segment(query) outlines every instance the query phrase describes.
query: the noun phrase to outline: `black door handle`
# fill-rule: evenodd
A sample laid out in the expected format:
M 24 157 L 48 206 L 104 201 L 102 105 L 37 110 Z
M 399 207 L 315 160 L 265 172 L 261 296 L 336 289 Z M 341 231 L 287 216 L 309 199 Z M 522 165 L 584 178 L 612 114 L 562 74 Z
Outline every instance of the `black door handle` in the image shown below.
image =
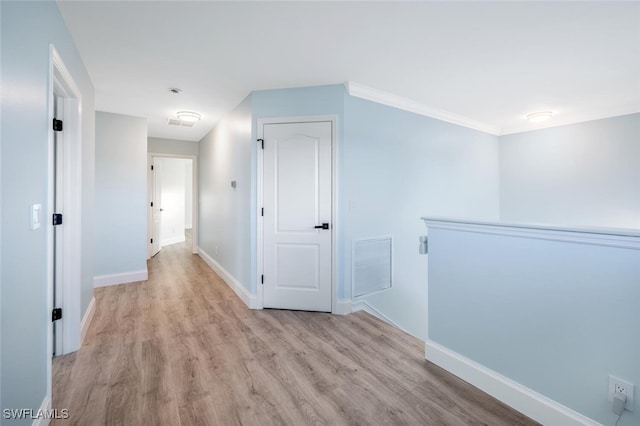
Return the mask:
M 329 228 L 329 223 L 324 223 L 321 225 L 316 226 L 313 228 L 317 229 L 321 229 L 328 230 Z

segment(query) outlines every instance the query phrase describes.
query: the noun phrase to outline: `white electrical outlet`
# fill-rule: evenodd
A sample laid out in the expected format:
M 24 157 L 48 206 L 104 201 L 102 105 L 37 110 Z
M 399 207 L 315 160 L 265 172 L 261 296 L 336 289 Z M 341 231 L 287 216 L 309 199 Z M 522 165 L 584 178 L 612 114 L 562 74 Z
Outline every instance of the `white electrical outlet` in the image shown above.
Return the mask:
M 614 393 L 621 393 L 626 395 L 626 399 L 625 410 L 633 411 L 634 401 L 634 385 L 626 381 L 613 376 L 609 375 L 609 389 L 608 396 L 609 402 L 613 402 L 613 397 Z

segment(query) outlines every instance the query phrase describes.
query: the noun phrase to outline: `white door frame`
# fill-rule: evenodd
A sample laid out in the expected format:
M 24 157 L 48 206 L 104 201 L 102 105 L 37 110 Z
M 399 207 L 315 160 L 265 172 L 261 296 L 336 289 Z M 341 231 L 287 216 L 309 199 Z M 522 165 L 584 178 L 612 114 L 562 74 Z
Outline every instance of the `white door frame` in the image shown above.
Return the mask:
M 264 124 L 304 123 L 321 122 L 331 122 L 332 126 L 331 144 L 332 150 L 331 166 L 332 174 L 332 206 L 331 229 L 331 289 L 331 312 L 335 314 L 342 313 L 338 305 L 337 292 L 337 261 L 338 257 L 337 238 L 339 228 L 338 215 L 338 193 L 337 189 L 338 175 L 338 148 L 337 129 L 338 119 L 337 115 L 319 115 L 315 116 L 307 116 L 264 118 L 257 119 L 257 138 L 261 140 L 264 138 Z M 257 208 L 256 212 L 257 218 L 257 243 L 256 247 L 257 265 L 257 273 L 256 280 L 258 309 L 262 309 L 264 305 L 264 294 L 261 279 L 264 272 L 264 259 L 263 252 L 264 236 L 263 232 L 264 220 L 261 210 L 264 204 L 263 192 L 264 180 L 263 174 L 264 160 L 264 152 L 258 144 L 257 167 Z
M 186 155 L 148 152 L 147 171 L 148 196 L 147 203 L 147 259 L 150 259 L 151 249 L 150 239 L 152 236 L 153 214 L 150 205 L 150 201 L 152 197 L 153 185 L 153 175 L 150 168 L 154 157 L 185 159 L 192 159 L 192 248 L 191 250 L 192 254 L 198 254 L 198 220 L 199 214 L 198 205 L 198 156 L 194 155 Z
M 81 340 L 81 267 L 82 263 L 81 240 L 81 195 L 82 185 L 81 172 L 82 168 L 81 145 L 82 136 L 81 127 L 82 94 L 55 47 L 50 44 L 48 104 L 48 189 L 46 218 L 42 221 L 47 227 L 47 305 L 49 314 L 53 308 L 54 279 L 53 272 L 54 252 L 52 219 L 54 195 L 54 132 L 52 126 L 54 115 L 54 95 L 64 98 L 64 130 L 60 135 L 64 146 L 63 187 L 63 196 L 64 216 L 61 230 L 62 244 L 62 259 L 58 267 L 62 268 L 63 282 L 55 284 L 61 290 L 56 293 L 62 297 L 57 306 L 63 308 L 63 317 L 61 321 L 62 348 L 57 348 L 58 355 L 70 353 L 80 348 Z M 53 351 L 53 325 L 50 314 L 47 317 L 48 338 L 47 345 L 48 351 L 47 376 L 49 397 L 51 394 L 51 355 Z

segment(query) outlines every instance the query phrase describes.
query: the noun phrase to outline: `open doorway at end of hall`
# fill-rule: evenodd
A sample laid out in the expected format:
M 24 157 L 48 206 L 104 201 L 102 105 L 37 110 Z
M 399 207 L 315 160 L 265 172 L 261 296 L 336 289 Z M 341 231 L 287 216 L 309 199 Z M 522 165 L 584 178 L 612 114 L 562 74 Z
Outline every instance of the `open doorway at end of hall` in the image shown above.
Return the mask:
M 164 246 L 186 242 L 191 244 L 192 253 L 197 253 L 198 242 L 197 237 L 197 156 L 182 156 L 167 154 L 149 153 L 148 158 L 148 259 L 159 253 Z

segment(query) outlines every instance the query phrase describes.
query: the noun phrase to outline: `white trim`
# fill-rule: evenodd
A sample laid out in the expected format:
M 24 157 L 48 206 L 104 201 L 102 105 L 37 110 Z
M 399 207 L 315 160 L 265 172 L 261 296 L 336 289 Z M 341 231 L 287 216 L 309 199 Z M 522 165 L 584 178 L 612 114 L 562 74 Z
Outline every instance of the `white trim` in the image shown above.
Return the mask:
M 606 113 L 594 114 L 577 119 L 559 121 L 555 118 L 546 122 L 536 124 L 535 127 L 527 126 L 516 126 L 503 128 L 499 136 L 504 136 L 518 133 L 535 131 L 564 126 L 569 125 L 582 123 L 604 119 L 611 118 L 633 114 L 640 112 L 640 108 L 630 108 L 627 107 L 616 110 L 608 109 Z
M 198 254 L 203 260 L 216 274 L 220 276 L 223 280 L 247 306 L 249 309 L 262 309 L 262 306 L 258 302 L 256 295 L 251 294 L 238 280 L 221 265 L 217 262 L 201 248 L 198 249 Z
M 344 84 L 349 95 L 403 110 L 472 129 L 498 136 L 502 133 L 499 127 L 487 125 L 460 115 L 436 108 L 424 105 L 416 101 L 399 96 L 373 88 L 349 81 Z
M 338 181 L 339 183 L 339 156 L 340 142 L 338 138 L 338 124 L 339 117 L 336 115 L 330 117 L 332 124 L 332 215 L 332 313 L 339 315 L 343 306 L 339 306 L 338 293 L 338 263 L 340 246 L 337 244 L 341 228 L 341 224 L 339 220 L 339 198 L 338 194 L 339 188 Z
M 81 336 L 81 344 L 83 343 L 87 332 L 92 320 L 95 313 L 95 297 L 92 297 L 80 324 Z
M 161 240 L 161 247 L 164 247 L 173 244 L 184 242 L 186 238 L 183 234 L 182 236 L 178 236 L 170 238 L 164 239 L 166 240 Z
M 364 311 L 393 326 L 405 332 L 409 333 L 392 320 L 373 307 L 367 302 L 363 300 L 352 300 L 351 304 L 352 308 L 352 312 Z
M 599 228 L 566 228 L 542 225 L 524 224 L 516 224 L 456 219 L 422 217 L 428 228 L 480 233 L 516 237 L 528 238 L 611 247 L 640 250 L 640 232 L 636 230 Z
M 42 413 L 46 414 L 51 411 L 51 399 L 47 394 L 43 400 L 39 408 L 38 413 Z M 50 424 L 50 420 L 45 416 L 38 418 L 34 419 L 31 426 L 45 426 Z
M 503 136 L 518 133 L 533 131 L 592 121 L 638 113 L 640 109 L 626 107 L 613 111 L 609 110 L 599 114 L 594 114 L 575 119 L 560 121 L 554 120 L 542 124 L 519 126 L 514 126 L 503 128 L 487 124 L 444 110 L 426 105 L 416 101 L 347 80 L 344 84 L 349 95 L 428 117 L 491 134 L 497 136 Z
M 63 138 L 65 162 L 64 161 L 63 196 L 65 224 L 61 229 L 63 250 L 61 264 L 63 281 L 56 290 L 60 299 L 58 307 L 63 307 L 65 314 L 64 318 L 60 323 L 62 347 L 56 349 L 60 355 L 76 351 L 80 346 L 81 334 L 80 330 L 82 245 L 81 241 L 82 223 L 82 142 L 82 93 L 54 45 L 49 44 L 49 57 L 47 105 L 48 109 L 47 121 L 48 133 L 47 156 L 47 209 L 45 217 L 50 218 L 53 213 L 54 187 L 54 132 L 51 124 L 54 117 L 54 98 L 57 94 L 63 99 L 65 112 Z M 53 227 L 49 221 L 45 219 L 47 248 L 47 308 L 49 313 L 53 309 L 54 289 L 53 264 L 54 266 Z M 53 324 L 49 318 L 43 326 L 47 329 L 46 379 L 47 383 L 46 395 L 43 405 L 50 407 L 52 389 Z
M 147 155 L 148 160 L 147 171 L 147 178 L 148 192 L 147 207 L 148 211 L 147 218 L 148 223 L 147 248 L 147 259 L 149 259 L 151 250 L 150 238 L 152 237 L 152 217 L 149 199 L 152 188 L 150 188 L 152 176 L 150 172 L 150 163 L 151 165 L 154 157 L 188 159 L 192 159 L 192 248 L 192 254 L 198 254 L 199 246 L 199 217 L 198 213 L 199 209 L 199 197 L 198 193 L 199 187 L 198 162 L 198 155 L 193 155 L 171 154 L 166 153 L 148 152 Z
M 131 283 L 144 281 L 148 280 L 148 269 L 133 271 L 122 273 L 104 275 L 98 276 L 94 276 L 93 282 L 94 288 L 115 285 Z
M 147 198 L 146 202 L 147 216 L 147 239 L 146 243 L 147 251 L 147 261 L 151 258 L 152 245 L 151 241 L 153 234 L 153 210 L 151 204 L 153 197 L 153 174 L 151 168 L 153 159 L 151 155 L 147 154 Z
M 572 426 L 595 426 L 601 424 L 522 385 L 435 342 L 427 340 L 425 344 L 425 359 L 441 367 L 527 416 L 542 424 Z
M 335 308 L 332 312 L 332 314 L 339 315 L 345 315 L 349 314 L 353 312 L 352 303 L 353 302 L 349 299 L 338 299 Z
M 260 309 L 264 307 L 264 299 L 263 284 L 261 278 L 264 273 L 263 240 L 264 218 L 261 212 L 264 205 L 263 186 L 264 150 L 256 145 L 257 154 L 256 179 L 256 272 L 256 292 L 257 300 L 260 305 Z M 263 132 L 263 128 L 264 124 L 261 120 L 257 120 L 257 139 L 261 139 L 264 137 Z M 257 144 L 260 141 L 256 140 Z
M 257 139 L 264 139 L 264 124 L 331 122 L 332 134 L 332 162 L 331 166 L 332 174 L 332 209 L 331 230 L 332 260 L 331 283 L 332 289 L 331 312 L 335 314 L 341 314 L 343 307 L 339 307 L 337 286 L 338 280 L 337 269 L 339 252 L 337 243 L 340 227 L 338 212 L 338 179 L 339 173 L 338 162 L 338 154 L 340 143 L 338 139 L 338 115 L 314 115 L 310 116 L 278 117 L 262 118 L 257 119 Z M 264 299 L 263 286 L 259 283 L 264 270 L 263 247 L 263 218 L 261 214 L 261 209 L 264 205 L 263 194 L 263 177 L 264 155 L 263 150 L 256 148 L 258 152 L 257 159 L 256 213 L 257 217 L 256 231 L 257 235 L 256 245 L 257 263 L 257 273 L 256 278 L 257 298 L 262 309 Z

